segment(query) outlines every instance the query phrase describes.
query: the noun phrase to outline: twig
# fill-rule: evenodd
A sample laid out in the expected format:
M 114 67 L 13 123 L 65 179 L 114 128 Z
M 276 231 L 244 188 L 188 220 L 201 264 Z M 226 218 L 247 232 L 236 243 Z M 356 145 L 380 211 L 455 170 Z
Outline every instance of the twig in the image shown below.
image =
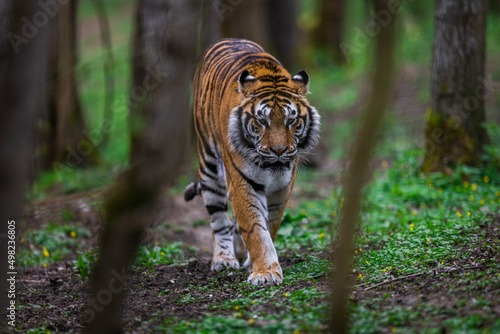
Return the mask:
M 372 289 L 379 286 L 387 284 L 393 282 L 403 280 L 405 279 L 423 275 L 427 273 L 423 272 L 421 273 L 420 273 L 404 276 L 396 278 L 379 283 L 369 287 L 364 290 L 366 291 Z
M 403 276 L 389 280 L 373 285 L 367 288 L 365 288 L 365 291 L 367 291 L 377 287 L 380 286 L 398 281 L 427 274 L 438 273 L 437 270 L 430 270 L 432 271 L 418 273 L 405 276 Z M 474 267 L 452 268 L 449 270 L 444 271 L 441 273 L 448 273 L 457 271 L 461 271 L 479 269 L 484 267 L 482 266 L 476 266 Z M 357 285 L 359 286 L 363 285 L 361 284 L 362 285 Z

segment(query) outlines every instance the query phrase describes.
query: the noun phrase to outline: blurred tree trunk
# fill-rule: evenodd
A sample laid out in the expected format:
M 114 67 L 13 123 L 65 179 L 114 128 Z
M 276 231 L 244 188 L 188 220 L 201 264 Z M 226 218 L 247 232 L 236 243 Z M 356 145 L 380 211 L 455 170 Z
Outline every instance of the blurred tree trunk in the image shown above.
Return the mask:
M 131 166 L 112 196 L 105 203 L 105 224 L 101 239 L 101 253 L 99 261 L 96 265 L 92 286 L 92 296 L 85 312 L 88 317 L 87 333 L 121 333 L 120 319 L 124 290 L 130 278 L 129 267 L 144 231 L 153 219 L 151 213 L 155 203 L 165 184 L 172 184 L 176 177 L 188 143 L 189 133 L 189 120 L 192 114 L 189 108 L 189 87 L 193 71 L 193 64 L 196 53 L 197 38 L 200 16 L 201 0 L 139 0 L 136 15 L 136 24 L 132 65 L 133 69 L 130 102 L 130 119 L 132 135 Z
M 251 40 L 259 44 L 265 48 L 269 48 L 270 42 L 267 25 L 263 24 L 263 20 L 266 16 L 266 2 L 269 0 L 254 0 L 250 1 L 240 0 L 223 0 L 218 2 L 217 13 L 222 22 L 221 32 L 223 37 L 232 38 L 242 38 Z
M 349 279 L 354 248 L 355 232 L 358 227 L 359 215 L 362 204 L 362 190 L 369 177 L 369 164 L 375 144 L 379 126 L 383 118 L 391 90 L 394 66 L 395 22 L 395 14 L 385 27 L 381 27 L 376 43 L 374 62 L 375 70 L 372 78 L 371 91 L 361 127 L 357 132 L 352 152 L 350 154 L 350 161 L 349 168 L 344 185 L 345 199 L 340 222 L 338 242 L 334 251 L 335 257 L 334 261 L 335 269 L 332 278 L 331 313 L 329 319 L 330 333 L 348 333 L 349 318 L 347 308 L 348 296 L 350 288 Z M 392 4 L 392 0 L 372 0 L 377 13 L 383 11 L 389 13 L 389 9 Z
M 47 113 L 43 120 L 43 124 L 37 149 L 37 168 L 43 169 L 58 166 L 55 162 L 64 164 L 69 167 L 76 168 L 91 164 L 98 163 L 98 152 L 91 140 L 85 136 L 86 126 L 77 90 L 75 74 L 76 60 L 76 22 L 77 0 L 71 0 L 64 4 L 57 5 L 55 19 L 56 23 L 53 28 L 51 63 L 47 86 Z
M 314 37 L 316 46 L 322 49 L 327 50 L 331 53 L 335 62 L 342 63 L 346 60 L 341 48 L 341 44 L 343 40 L 345 9 L 345 0 L 322 0 L 320 6 L 320 22 L 314 32 Z
M 479 165 L 484 144 L 488 142 L 488 136 L 486 131 L 481 125 L 485 120 L 485 90 L 484 77 L 485 65 L 487 0 L 437 0 L 435 6 L 435 28 L 431 88 L 431 105 L 427 112 L 426 119 L 426 149 L 424 162 L 422 168 L 425 172 L 442 171 L 448 167 L 458 164 Z
M 297 0 L 268 0 L 267 5 L 267 24 L 272 47 L 268 50 L 274 54 L 279 61 L 287 68 L 289 68 L 295 65 L 297 61 L 297 52 L 296 47 L 298 36 L 298 32 L 296 23 L 297 9 Z
M 52 24 L 51 20 L 47 21 L 46 25 L 38 28 L 36 34 L 27 34 L 23 28 L 25 23 L 21 18 L 31 18 L 39 9 L 36 2 L 29 0 L 0 0 L 0 137 L 0 255 L 0 329 L 6 324 L 7 317 L 6 312 L 7 302 L 14 299 L 7 299 L 7 272 L 17 271 L 18 263 L 14 263 L 14 269 L 7 267 L 7 248 L 8 222 L 14 220 L 17 240 L 20 240 L 21 207 L 24 191 L 28 183 L 28 167 L 30 163 L 30 145 L 33 141 L 35 120 L 42 114 L 45 104 L 45 96 L 41 92 L 46 79 L 50 43 L 49 36 Z M 21 319 L 16 318 L 14 323 L 18 324 Z

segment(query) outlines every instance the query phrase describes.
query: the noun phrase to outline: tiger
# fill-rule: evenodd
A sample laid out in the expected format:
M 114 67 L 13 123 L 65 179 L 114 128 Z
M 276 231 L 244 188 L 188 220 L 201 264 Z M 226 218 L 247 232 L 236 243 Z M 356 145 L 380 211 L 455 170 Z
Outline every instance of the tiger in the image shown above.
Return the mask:
M 238 269 L 246 256 L 243 266 L 249 269 L 248 283 L 256 286 L 277 285 L 282 283 L 283 275 L 274 244 L 284 211 L 295 181 L 298 166 L 319 140 L 320 117 L 316 109 L 306 101 L 310 80 L 306 71 L 302 70 L 292 77 L 279 61 L 254 42 L 243 39 L 221 39 L 208 48 L 202 57 L 195 74 L 193 85 L 194 124 L 197 136 L 197 147 L 199 159 L 198 181 L 188 185 L 185 191 L 185 200 L 189 201 L 197 195 L 201 195 L 209 217 L 214 246 L 211 270 L 218 271 L 227 268 Z M 228 200 L 231 206 L 234 220 L 229 219 Z

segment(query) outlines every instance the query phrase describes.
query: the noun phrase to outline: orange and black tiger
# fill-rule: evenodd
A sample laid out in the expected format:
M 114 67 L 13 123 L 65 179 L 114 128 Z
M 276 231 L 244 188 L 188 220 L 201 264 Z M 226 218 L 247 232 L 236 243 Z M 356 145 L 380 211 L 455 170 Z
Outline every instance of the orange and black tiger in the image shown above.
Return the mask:
M 212 270 L 219 270 L 226 267 L 237 268 L 241 265 L 236 255 L 243 254 L 247 257 L 244 266 L 249 266 L 252 271 L 248 279 L 249 283 L 256 285 L 279 285 L 283 278 L 274 243 L 285 207 L 293 186 L 298 164 L 318 141 L 320 117 L 316 110 L 306 100 L 310 78 L 304 70 L 292 77 L 274 57 L 267 53 L 256 43 L 241 39 L 222 39 L 207 49 L 197 69 L 194 81 L 194 116 L 199 157 L 199 182 L 191 183 L 185 190 L 185 200 L 191 200 L 196 194 L 201 194 L 210 217 L 210 224 L 213 232 L 214 248 Z M 228 200 L 230 200 L 236 224 L 230 221 L 228 213 Z

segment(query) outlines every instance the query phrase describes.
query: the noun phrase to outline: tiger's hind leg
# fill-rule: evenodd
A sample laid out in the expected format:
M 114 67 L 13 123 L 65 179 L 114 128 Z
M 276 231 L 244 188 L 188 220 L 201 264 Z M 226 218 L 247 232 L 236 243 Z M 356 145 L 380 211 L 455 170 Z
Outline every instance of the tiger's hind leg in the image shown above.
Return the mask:
M 227 201 L 228 202 L 227 188 L 225 182 L 225 172 L 221 164 L 218 164 L 215 160 L 213 165 L 205 159 L 203 165 L 199 169 L 201 188 L 201 193 L 207 210 L 210 216 L 210 225 L 212 229 L 214 248 L 213 259 L 211 269 L 217 271 L 227 268 L 239 269 L 239 262 L 235 255 L 233 237 L 235 232 L 233 224 L 229 218 Z

